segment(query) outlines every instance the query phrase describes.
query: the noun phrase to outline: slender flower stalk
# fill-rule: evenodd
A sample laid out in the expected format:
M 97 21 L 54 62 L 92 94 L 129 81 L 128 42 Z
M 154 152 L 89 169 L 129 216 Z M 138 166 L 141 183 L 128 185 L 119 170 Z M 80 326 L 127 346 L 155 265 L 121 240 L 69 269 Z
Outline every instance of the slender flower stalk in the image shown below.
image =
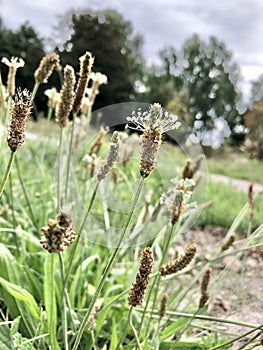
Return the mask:
M 49 80 L 48 79 L 57 65 L 59 64 L 59 55 L 55 53 L 50 53 L 52 54 L 46 54 L 42 59 L 37 69 L 34 74 L 35 80 L 38 85 L 44 83 L 45 83 Z
M 166 111 L 164 111 L 160 104 L 156 103 L 152 104 L 148 111 L 143 112 L 139 108 L 137 112 L 133 111 L 131 117 L 126 118 L 128 121 L 136 126 L 134 129 L 143 131 L 143 134 L 141 136 L 141 150 L 140 169 L 140 173 L 142 177 L 146 178 L 151 174 L 155 167 L 160 146 L 161 146 L 163 133 L 172 129 L 176 129 L 182 124 L 178 121 L 178 117 Z
M 0 197 L 2 194 L 5 186 L 9 176 L 13 162 L 15 158 L 16 151 L 22 146 L 25 141 L 25 129 L 27 121 L 31 112 L 32 104 L 31 96 L 27 90 L 18 91 L 14 101 L 12 101 L 11 107 L 9 127 L 8 133 L 7 140 L 8 145 L 11 150 L 11 153 L 8 164 L 1 182 L 0 187 Z
M 77 350 L 80 342 L 88 320 L 96 301 L 104 285 L 109 274 L 116 259 L 118 253 L 121 248 L 121 245 L 125 236 L 130 223 L 133 216 L 134 210 L 138 201 L 144 182 L 143 177 L 140 181 L 132 203 L 131 208 L 127 216 L 125 224 L 118 243 L 111 256 L 109 260 L 102 276 L 100 282 L 92 299 L 78 331 L 76 339 L 74 344 L 72 350 Z
M 92 67 L 94 62 L 94 58 L 93 58 L 91 53 L 87 51 L 84 55 L 79 58 L 80 62 L 80 69 L 79 78 L 75 94 L 75 98 L 73 108 L 74 113 L 77 114 L 79 111 L 81 107 L 82 100 L 85 95 L 85 91 L 87 87 L 91 72 Z
M 61 128 L 63 128 L 67 126 L 69 120 L 69 116 L 71 111 L 73 107 L 74 97 L 74 89 L 76 78 L 75 80 L 75 75 L 74 70 L 71 66 L 67 65 L 64 69 L 64 80 L 62 88 L 60 92 L 60 96 L 59 103 L 57 103 L 55 111 L 56 119 L 56 121 Z
M 172 260 L 162 265 L 159 270 L 160 274 L 164 277 L 168 275 L 173 274 L 185 268 L 193 259 L 196 253 L 197 247 L 196 249 L 196 244 L 192 241 L 187 247 L 183 255 L 178 258 Z
M 12 152 L 16 151 L 22 146 L 25 141 L 25 130 L 26 124 L 30 115 L 32 106 L 31 95 L 27 90 L 23 90 L 22 93 L 19 89 L 14 101 L 12 101 L 10 115 L 10 120 L 8 133 L 7 140 L 8 145 Z
M 154 263 L 154 259 L 152 250 L 149 246 L 143 250 L 142 255 L 142 259 L 141 257 L 139 268 L 134 281 L 128 295 L 128 299 L 129 305 L 131 305 L 134 307 L 142 305 L 143 300 L 149 283 L 150 274 L 152 273 Z
M 99 181 L 100 181 L 106 178 L 109 173 L 112 169 L 116 162 L 118 161 L 119 157 L 119 138 L 117 130 L 116 132 L 115 130 L 112 136 L 109 153 L 105 164 L 101 166 L 101 167 L 98 172 L 97 177 Z
M 14 96 L 15 92 L 16 85 L 15 83 L 16 73 L 18 68 L 23 67 L 25 63 L 22 58 L 12 57 L 10 61 L 5 57 L 3 59 L 2 57 L 2 62 L 9 66 L 9 70 L 7 80 L 7 92 L 10 97 Z
M 167 293 L 163 294 L 160 305 L 158 312 L 158 313 L 160 317 L 161 318 L 165 317 L 166 313 L 166 308 L 168 299 L 168 295 L 166 294 Z
M 204 273 L 203 278 L 202 276 L 201 287 L 201 296 L 199 302 L 199 308 L 202 308 L 207 302 L 209 298 L 208 287 L 210 281 L 212 268 L 207 268 Z

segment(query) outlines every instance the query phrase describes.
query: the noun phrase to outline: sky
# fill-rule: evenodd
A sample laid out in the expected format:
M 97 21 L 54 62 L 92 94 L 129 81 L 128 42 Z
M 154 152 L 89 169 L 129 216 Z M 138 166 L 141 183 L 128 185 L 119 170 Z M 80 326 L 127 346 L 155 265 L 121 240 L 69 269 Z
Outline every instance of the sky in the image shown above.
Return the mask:
M 88 0 L 74 0 L 74 6 L 72 1 L 62 0 L 0 0 L 0 15 L 6 27 L 17 30 L 18 26 L 28 20 L 40 35 L 46 37 L 51 35 L 53 27 L 57 24 L 58 16 L 73 8 L 78 10 L 88 8 L 96 9 L 111 8 L 121 13 L 125 19 L 131 21 L 135 32 L 142 35 L 144 39 L 143 52 L 149 63 L 158 62 L 158 52 L 166 46 L 174 46 L 180 49 L 184 43 L 193 33 L 197 33 L 204 41 L 212 34 L 225 43 L 228 50 L 232 51 L 234 61 L 239 65 L 243 79 L 241 87 L 244 93 L 248 96 L 251 80 L 256 80 L 260 74 L 263 74 L 263 46 L 262 42 L 263 32 L 263 0 L 148 0 Z

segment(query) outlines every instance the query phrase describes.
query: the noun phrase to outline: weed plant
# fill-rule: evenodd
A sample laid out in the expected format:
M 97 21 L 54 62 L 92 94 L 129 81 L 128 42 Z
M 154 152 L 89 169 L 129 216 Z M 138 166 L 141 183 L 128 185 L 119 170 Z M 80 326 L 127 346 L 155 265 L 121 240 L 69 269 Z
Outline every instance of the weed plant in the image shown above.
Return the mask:
M 89 125 L 93 103 L 100 85 L 107 82 L 104 75 L 92 73 L 93 56 L 87 51 L 80 59 L 80 69 L 77 80 L 73 68 L 67 65 L 64 69 L 64 79 L 60 92 L 49 93 L 47 132 L 37 132 L 26 135 L 25 130 L 39 84 L 44 84 L 58 64 L 59 58 L 56 54 L 46 55 L 35 74 L 36 84 L 32 93 L 14 88 L 16 68 L 22 64 L 19 59 L 5 60 L 11 66 L 7 86 L 1 85 L 1 166 L 0 202 L 1 206 L 0 229 L 0 350 L 19 349 L 86 350 L 95 349 L 229 349 L 239 340 L 245 338 L 247 342 L 238 349 L 251 349 L 262 344 L 262 325 L 211 316 L 209 311 L 210 299 L 210 284 L 216 283 L 218 276 L 213 274 L 213 265 L 229 254 L 239 257 L 250 249 L 262 246 L 263 225 L 255 219 L 257 196 L 250 187 L 250 194 L 230 228 L 220 248 L 213 251 L 209 260 L 198 249 L 196 242 L 190 242 L 184 247 L 179 247 L 178 240 L 207 205 L 197 200 L 204 189 L 197 164 L 205 161 L 199 158 L 187 159 L 179 170 L 168 164 L 161 150 L 163 133 L 181 127 L 178 118 L 168 113 L 157 103 L 129 115 L 126 122 L 140 133 L 140 138 L 130 132 L 120 133 L 93 129 Z M 232 324 L 248 328 L 241 334 L 230 334 L 220 328 L 220 324 Z M 234 234 L 243 223 L 247 223 L 246 237 L 241 239 Z M 162 173 L 158 172 L 158 161 L 166 170 Z M 174 178 L 170 185 L 168 178 Z M 176 158 L 176 149 L 172 157 Z

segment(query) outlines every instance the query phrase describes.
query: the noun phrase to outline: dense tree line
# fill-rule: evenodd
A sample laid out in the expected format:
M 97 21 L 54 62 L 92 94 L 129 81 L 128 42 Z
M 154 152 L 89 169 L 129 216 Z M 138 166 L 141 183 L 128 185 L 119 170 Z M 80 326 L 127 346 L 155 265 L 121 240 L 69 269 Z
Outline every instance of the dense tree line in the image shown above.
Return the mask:
M 160 52 L 161 65 L 148 67 L 142 54 L 142 37 L 135 35 L 130 22 L 124 20 L 118 12 L 105 10 L 97 12 L 89 10 L 84 13 L 71 12 L 62 17 L 60 25 L 55 29 L 56 46 L 54 50 L 59 53 L 62 65 L 71 64 L 78 72 L 79 58 L 87 50 L 91 51 L 95 57 L 94 70 L 107 75 L 109 84 L 102 86 L 95 105 L 95 109 L 115 103 L 131 101 L 140 101 L 149 103 L 158 102 L 175 112 L 191 126 L 194 132 L 204 144 L 211 142 L 209 138 L 223 138 L 231 135 L 232 141 L 244 137 L 244 119 L 237 110 L 242 96 L 237 87 L 240 77 L 238 66 L 234 62 L 230 51 L 214 37 L 210 37 L 207 42 L 202 41 L 198 36 L 194 35 L 186 41 L 182 48 L 169 47 Z M 0 19 L 0 58 L 5 57 L 9 59 L 13 56 L 21 57 L 26 63 L 23 69 L 18 70 L 17 77 L 17 85 L 31 89 L 34 84 L 34 72 L 44 52 L 44 39 L 39 37 L 29 23 L 20 26 L 16 32 L 4 27 Z M 51 86 L 60 87 L 60 80 L 57 75 L 46 85 L 42 86 L 36 100 L 38 110 L 44 110 L 46 103 L 43 91 Z M 262 78 L 253 83 L 253 95 L 252 102 L 261 98 L 263 94 L 263 83 Z M 4 83 L 6 80 L 8 68 L 1 63 L 1 75 Z M 68 36 L 66 40 L 61 40 L 61 28 L 67 28 Z

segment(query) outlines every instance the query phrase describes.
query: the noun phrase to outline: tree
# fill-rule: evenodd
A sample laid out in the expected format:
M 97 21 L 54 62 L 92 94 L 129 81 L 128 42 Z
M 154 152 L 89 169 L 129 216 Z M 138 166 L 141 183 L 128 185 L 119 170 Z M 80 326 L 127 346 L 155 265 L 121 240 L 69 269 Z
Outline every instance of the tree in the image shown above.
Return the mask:
M 44 48 L 42 39 L 40 39 L 34 29 L 28 23 L 24 23 L 26 24 L 21 25 L 17 31 L 13 31 L 5 28 L 0 24 L 0 58 L 5 57 L 9 59 L 14 56 L 21 58 L 25 61 L 25 66 L 21 69 L 17 71 L 17 86 L 21 86 L 21 88 L 27 88 L 31 90 L 34 84 L 34 72 L 38 66 L 41 59 L 44 54 Z M 4 65 L 1 65 L 1 72 L 3 81 L 5 83 L 8 72 L 8 67 Z
M 256 81 L 252 81 L 251 92 L 250 101 L 253 105 L 253 103 L 260 100 L 263 96 L 263 74 L 261 74 Z
M 81 14 L 71 14 L 71 22 L 72 32 L 70 37 L 63 45 L 59 52 L 62 64 L 71 64 L 78 72 L 79 66 L 79 57 L 83 55 L 85 51 L 89 51 L 93 53 L 95 57 L 94 71 L 99 71 L 108 76 L 108 85 L 103 85 L 97 98 L 95 104 L 95 109 L 108 105 L 121 102 L 129 101 L 135 98 L 134 82 L 140 78 L 144 62 L 140 52 L 142 41 L 140 37 L 132 35 L 132 28 L 130 22 L 124 20 L 121 15 L 114 11 L 107 10 L 101 11 L 96 11 L 88 10 Z
M 249 131 L 246 142 L 248 150 L 251 154 L 253 153 L 258 160 L 263 160 L 263 97 L 258 101 L 256 101 L 253 105 L 251 109 L 247 110 L 247 111 L 244 115 L 245 124 L 248 129 L 249 127 Z
M 240 94 L 237 90 L 236 84 L 239 78 L 239 71 L 237 65 L 233 63 L 231 53 L 227 51 L 224 44 L 219 42 L 215 37 L 210 37 L 208 45 L 201 41 L 196 34 L 191 39 L 187 41 L 183 48 L 184 58 L 184 63 L 183 78 L 184 84 L 188 91 L 189 97 L 189 110 L 195 120 L 193 126 L 202 138 L 202 133 L 208 130 L 213 130 L 217 121 L 220 120 L 227 123 L 224 128 L 228 126 L 231 132 L 235 133 L 236 128 L 242 121 L 237 109 L 237 103 L 240 98 Z

